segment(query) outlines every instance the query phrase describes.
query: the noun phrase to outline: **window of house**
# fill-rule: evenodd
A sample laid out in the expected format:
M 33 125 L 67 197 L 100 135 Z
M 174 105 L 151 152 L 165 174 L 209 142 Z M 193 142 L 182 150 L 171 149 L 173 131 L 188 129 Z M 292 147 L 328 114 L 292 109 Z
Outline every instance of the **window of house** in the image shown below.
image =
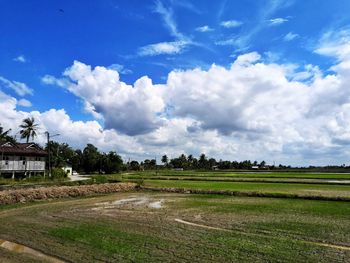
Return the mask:
M 20 161 L 22 161 L 22 165 L 25 165 L 26 161 L 26 158 L 24 156 L 20 156 Z

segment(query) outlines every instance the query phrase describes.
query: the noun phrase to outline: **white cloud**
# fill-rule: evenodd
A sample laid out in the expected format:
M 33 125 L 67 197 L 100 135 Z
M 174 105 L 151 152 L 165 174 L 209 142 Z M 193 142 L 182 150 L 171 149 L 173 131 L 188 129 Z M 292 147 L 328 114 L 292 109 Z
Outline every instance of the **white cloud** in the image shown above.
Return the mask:
M 14 60 L 14 61 L 22 63 L 26 63 L 27 61 L 27 59 L 23 56 L 25 55 L 20 55 L 12 60 Z
M 73 65 L 64 72 L 64 75 L 70 82 L 66 84 L 65 88 L 85 101 L 90 111 L 93 111 L 103 116 L 106 129 L 114 129 L 129 135 L 133 135 L 147 133 L 159 127 L 164 119 L 157 114 L 163 112 L 165 105 L 162 96 L 162 89 L 158 86 L 153 85 L 151 80 L 145 76 L 137 80 L 132 87 L 119 80 L 119 75 L 117 71 L 103 67 L 97 67 L 93 69 L 89 66 L 75 60 Z M 56 82 L 49 81 L 54 84 Z
M 33 94 L 33 90 L 31 89 L 24 83 L 16 81 L 12 81 L 0 76 L 0 88 L 3 87 L 7 88 L 12 90 L 20 96 L 23 96 L 29 94 Z
M 24 107 L 31 107 L 32 105 L 32 103 L 28 100 L 24 99 L 20 99 L 18 102 L 18 105 Z
M 292 32 L 290 32 L 286 34 L 283 38 L 283 40 L 289 42 L 287 41 L 291 41 L 299 37 L 299 35 Z
M 166 54 L 168 55 L 173 54 L 177 54 L 182 53 L 187 44 L 187 42 L 181 41 L 175 41 L 173 42 L 164 42 L 160 43 L 152 44 L 142 47 L 138 50 L 138 54 L 141 56 L 152 56 Z
M 249 49 L 249 47 L 250 47 L 248 43 L 249 41 L 249 37 L 245 36 L 237 36 L 237 37 L 219 40 L 215 42 L 215 45 L 222 46 L 231 46 L 235 47 L 235 52 L 243 52 Z
M 207 25 L 203 25 L 205 26 L 198 27 L 197 26 L 196 31 L 203 32 L 209 32 L 215 30 L 211 28 Z
M 175 39 L 174 41 L 156 43 L 147 45 L 139 48 L 137 52 L 139 56 L 153 56 L 165 54 L 170 55 L 179 54 L 183 52 L 187 46 L 193 44 L 192 41 L 178 30 L 177 25 L 173 17 L 173 12 L 172 8 L 166 8 L 162 2 L 158 0 L 155 4 L 154 12 L 159 13 L 164 21 L 164 24 L 168 29 L 170 33 Z
M 223 21 L 219 24 L 222 26 L 226 28 L 233 28 L 241 26 L 243 23 L 241 21 L 233 20 L 226 20 L 228 21 Z
M 288 19 L 284 18 L 273 18 L 275 19 L 270 19 L 270 21 L 269 19 L 270 25 L 276 26 L 274 25 L 280 25 L 288 21 Z
M 343 62 L 350 60 L 350 29 L 345 29 L 330 31 L 326 32 L 321 38 L 319 46 L 316 48 L 315 52 L 322 55 L 330 56 L 338 58 L 339 60 L 343 60 Z
M 126 75 L 127 74 L 131 74 L 134 72 L 131 70 L 124 67 L 126 66 L 119 64 L 113 64 L 111 65 L 107 68 L 112 69 L 118 71 L 118 73 Z
M 173 17 L 173 12 L 171 8 L 166 8 L 163 3 L 159 0 L 158 0 L 155 2 L 155 6 L 154 10 L 155 12 L 160 14 L 162 17 L 164 21 L 165 25 L 169 30 L 172 36 L 173 36 L 178 39 L 183 39 L 185 38 L 183 34 L 178 31 L 177 25 Z
M 204 152 L 218 158 L 233 159 L 265 159 L 269 162 L 273 161 L 294 164 L 316 164 L 341 163 L 349 159 L 350 129 L 350 92 L 347 86 L 350 79 L 349 68 L 350 62 L 349 43 L 345 32 L 325 34 L 316 52 L 336 57 L 338 61 L 331 74 L 325 74 L 315 65 L 299 65 L 281 64 L 268 62 L 256 52 L 248 53 L 237 57 L 229 68 L 213 65 L 208 70 L 194 69 L 183 71 L 173 71 L 169 73 L 166 84 L 156 85 L 147 77 L 142 77 L 132 85 L 128 85 L 120 80 L 117 71 L 103 67 L 94 68 L 77 61 L 64 72 L 64 80 L 46 76 L 44 82 L 62 86 L 83 100 L 90 107 L 90 111 L 100 115 L 105 122 L 105 131 L 96 121 L 86 122 L 73 122 L 64 110 L 52 110 L 45 112 L 23 112 L 15 109 L 17 100 L 0 93 L 0 122 L 13 125 L 29 114 L 36 115 L 46 129 L 56 129 L 63 134 L 61 139 L 80 146 L 90 141 L 103 149 L 116 148 L 121 152 L 135 156 L 158 156 L 164 153 L 174 156 L 182 153 L 197 154 Z

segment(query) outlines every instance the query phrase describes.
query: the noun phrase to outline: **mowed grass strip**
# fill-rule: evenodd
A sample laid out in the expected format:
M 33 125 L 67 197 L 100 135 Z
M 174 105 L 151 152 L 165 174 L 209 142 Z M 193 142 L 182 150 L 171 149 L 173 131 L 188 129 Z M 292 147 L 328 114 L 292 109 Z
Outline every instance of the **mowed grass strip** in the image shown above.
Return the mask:
M 320 184 L 341 185 L 350 185 L 350 180 L 338 179 L 316 179 L 294 178 L 260 178 L 250 177 L 246 178 L 238 177 L 221 177 L 213 176 L 209 177 L 199 176 L 166 176 L 150 176 L 142 177 L 142 179 L 151 180 L 172 180 L 195 181 L 204 181 L 239 182 L 256 182 L 265 183 L 263 182 L 272 183 L 291 183 L 314 184 Z M 131 176 L 127 176 L 122 179 L 141 180 L 140 176 L 135 176 L 137 175 Z
M 162 170 L 157 171 L 130 172 L 122 174 L 123 178 L 127 178 L 129 176 L 138 176 L 142 177 L 153 176 L 172 176 L 202 177 L 229 177 L 252 178 L 292 178 L 317 179 L 337 179 L 350 180 L 350 173 L 320 173 L 298 172 L 238 172 L 216 171 L 180 171 Z
M 245 192 L 280 194 L 291 194 L 302 196 L 314 196 L 340 198 L 350 198 L 350 185 L 335 185 L 313 184 L 281 183 L 265 183 L 237 182 L 220 182 L 216 181 L 212 182 L 204 181 L 184 181 L 178 180 L 174 181 L 164 180 L 144 180 L 144 187 L 171 188 L 177 188 L 201 190 L 214 190 L 222 191 L 229 190 L 227 191 Z

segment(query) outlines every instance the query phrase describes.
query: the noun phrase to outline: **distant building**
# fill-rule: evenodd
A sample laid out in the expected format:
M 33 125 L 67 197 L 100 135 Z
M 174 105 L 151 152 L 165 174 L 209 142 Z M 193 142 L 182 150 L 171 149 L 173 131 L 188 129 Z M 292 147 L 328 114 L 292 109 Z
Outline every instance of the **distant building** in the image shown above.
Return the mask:
M 212 165 L 212 170 L 220 170 L 218 165 L 214 165 L 213 167 Z
M 16 175 L 27 176 L 34 175 L 40 173 L 45 175 L 45 163 L 47 152 L 38 145 L 34 143 L 16 143 L 6 142 L 0 141 L 0 176 L 6 175 L 15 178 Z
M 255 169 L 259 169 L 259 166 L 253 166 L 250 168 Z

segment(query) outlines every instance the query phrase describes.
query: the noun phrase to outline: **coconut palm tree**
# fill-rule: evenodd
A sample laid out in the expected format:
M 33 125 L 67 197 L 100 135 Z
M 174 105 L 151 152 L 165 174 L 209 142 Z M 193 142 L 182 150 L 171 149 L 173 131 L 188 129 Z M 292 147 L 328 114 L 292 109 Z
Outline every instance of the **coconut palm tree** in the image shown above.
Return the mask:
M 10 129 L 6 131 L 4 131 L 4 129 L 1 125 L 0 123 L 0 140 L 6 140 L 9 135 L 7 134 L 12 130 Z
M 27 144 L 29 141 L 30 137 L 31 137 L 33 141 L 36 135 L 37 136 L 36 130 L 38 129 L 38 124 L 36 124 L 34 119 L 33 117 L 29 118 L 24 119 L 22 125 L 21 123 L 20 128 L 22 128 L 22 130 L 20 130 L 21 139 L 24 139 L 25 137 Z

